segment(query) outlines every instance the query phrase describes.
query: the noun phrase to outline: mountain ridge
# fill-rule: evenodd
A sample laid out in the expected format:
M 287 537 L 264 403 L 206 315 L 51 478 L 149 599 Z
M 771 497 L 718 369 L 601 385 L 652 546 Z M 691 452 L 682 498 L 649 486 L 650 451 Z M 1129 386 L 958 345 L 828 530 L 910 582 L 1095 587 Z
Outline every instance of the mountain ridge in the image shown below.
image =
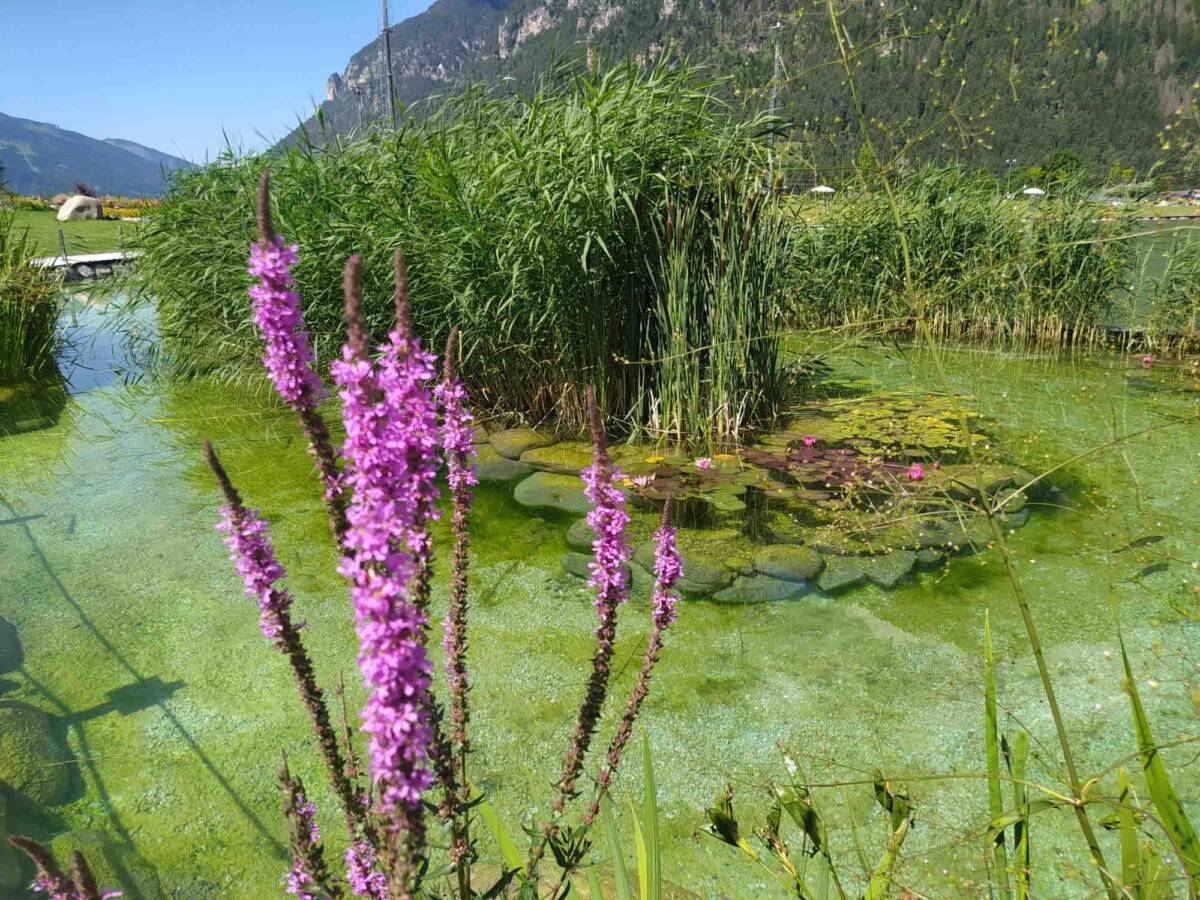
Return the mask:
M 1028 166 L 1057 151 L 1072 151 L 1094 169 L 1115 164 L 1144 170 L 1178 149 L 1169 142 L 1180 112 L 1191 108 L 1200 74 L 1200 19 L 1196 0 L 927 0 L 921 3 L 848 3 L 843 23 L 855 39 L 856 77 L 881 141 L 890 140 L 885 125 L 905 124 L 908 132 L 919 133 L 938 123 L 959 90 L 975 104 L 939 127 L 920 152 L 931 157 L 961 156 L 1000 172 L 1014 159 Z M 533 85 L 552 60 L 565 56 L 581 59 L 587 47 L 602 56 L 648 60 L 665 51 L 732 77 L 739 102 L 767 107 L 778 42 L 781 66 L 776 108 L 814 166 L 851 165 L 861 144 L 842 70 L 834 64 L 838 50 L 823 4 L 797 0 L 438 0 L 426 11 L 391 27 L 394 84 L 399 102 L 410 105 L 475 81 L 524 89 Z M 381 36 L 353 55 L 343 72 L 330 75 L 325 100 L 302 128 L 317 142 L 388 114 Z
M 160 194 L 166 185 L 164 175 L 190 164 L 185 160 L 132 141 L 118 138 L 97 139 L 53 124 L 0 113 L 0 160 L 8 187 L 17 193 L 47 195 L 73 192 L 76 183 L 85 183 L 97 193 L 130 196 L 154 196 Z

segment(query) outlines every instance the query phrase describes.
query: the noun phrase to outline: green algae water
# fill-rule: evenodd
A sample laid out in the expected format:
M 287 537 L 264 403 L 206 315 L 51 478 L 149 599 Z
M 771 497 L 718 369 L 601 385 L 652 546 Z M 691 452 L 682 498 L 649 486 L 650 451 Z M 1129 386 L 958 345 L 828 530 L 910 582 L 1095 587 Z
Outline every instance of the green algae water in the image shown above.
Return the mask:
M 362 705 L 349 603 L 304 442 L 291 414 L 257 389 L 133 380 L 113 338 L 87 346 L 42 407 L 42 425 L 0 436 L 0 615 L 17 628 L 24 661 L 0 679 L 0 703 L 23 702 L 49 713 L 52 732 L 68 752 L 69 786 L 58 805 L 9 804 L 8 829 L 46 840 L 65 832 L 100 832 L 126 860 L 140 858 L 154 871 L 126 896 L 157 896 L 254 898 L 282 895 L 286 834 L 275 774 L 281 750 L 306 782 L 332 853 L 342 849 L 337 809 L 283 657 L 268 646 L 216 532 L 218 493 L 200 456 L 201 441 L 212 438 L 244 497 L 268 516 L 320 682 L 331 692 L 343 674 L 351 713 Z M 1064 791 L 1053 729 L 999 554 L 995 549 L 953 560 L 888 592 L 870 585 L 839 595 L 746 606 L 683 602 L 642 716 L 654 757 L 664 838 L 664 877 L 699 896 L 775 897 L 779 885 L 700 831 L 712 793 L 730 782 L 745 832 L 762 824 L 766 783 L 787 778 L 783 749 L 818 790 L 837 853 L 850 875 L 865 875 L 854 846 L 873 864 L 886 836 L 869 784 L 877 768 L 909 789 L 918 815 L 897 870 L 897 883 L 936 897 L 988 896 L 981 834 L 988 821 L 984 776 L 982 624 L 989 609 L 997 652 L 1001 729 L 1032 733 L 1031 781 Z M 941 359 L 953 390 L 968 394 L 1011 460 L 1034 473 L 1051 469 L 1052 495 L 1008 541 L 1036 617 L 1081 770 L 1113 780 L 1115 763 L 1137 768 L 1113 617 L 1115 600 L 1158 740 L 1196 741 L 1200 646 L 1197 612 L 1200 448 L 1194 381 L 1123 358 L 945 350 Z M 588 589 L 559 565 L 570 517 L 531 513 L 512 501 L 512 484 L 486 484 L 478 492 L 472 535 L 471 645 L 473 773 L 511 830 L 546 812 L 586 675 L 594 616 Z M 1034 818 L 1034 897 L 1090 897 L 1096 887 L 1070 813 L 1052 810 Z M 888 388 L 943 388 L 930 353 L 862 345 L 827 355 L 836 374 Z M 634 599 L 622 610 L 613 698 L 625 697 L 648 632 L 648 604 Z M 1195 820 L 1200 814 L 1200 770 L 1187 743 L 1166 750 L 1176 787 Z M 441 523 L 434 617 L 446 610 L 445 523 Z M 635 752 L 615 788 L 619 799 L 642 788 Z M 1105 850 L 1117 859 L 1116 835 L 1103 834 Z M 632 827 L 625 817 L 623 839 L 632 860 Z M 613 724 L 610 714 L 596 742 L 605 746 Z M 496 849 L 483 840 L 484 863 L 497 861 Z M 99 314 L 83 309 L 86 328 Z

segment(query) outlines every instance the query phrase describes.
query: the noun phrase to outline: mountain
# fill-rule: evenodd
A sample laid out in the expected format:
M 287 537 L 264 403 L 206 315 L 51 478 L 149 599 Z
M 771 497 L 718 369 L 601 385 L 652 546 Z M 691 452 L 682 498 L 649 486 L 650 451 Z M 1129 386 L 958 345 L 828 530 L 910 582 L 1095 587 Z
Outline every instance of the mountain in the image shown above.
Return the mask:
M 1115 165 L 1146 170 L 1159 158 L 1180 164 L 1179 119 L 1191 106 L 1200 69 L 1200 30 L 1196 0 L 855 0 L 843 4 L 843 25 L 851 39 L 863 110 L 877 142 L 892 149 L 925 132 L 918 156 L 968 159 L 998 171 L 1033 164 L 1056 152 L 1071 152 L 1094 171 Z M 392 71 L 398 99 L 408 105 L 474 80 L 529 88 L 555 58 L 582 58 L 585 45 L 601 57 L 649 59 L 662 52 L 708 66 L 712 73 L 733 76 L 729 100 L 759 111 L 767 108 L 779 46 L 776 111 L 789 122 L 793 148 L 815 174 L 853 164 L 862 142 L 843 70 L 836 64 L 839 49 L 822 0 L 438 0 L 425 12 L 391 27 Z M 387 115 L 383 44 L 380 36 L 354 55 L 342 73 L 329 76 L 326 99 L 304 128 L 317 142 Z
M 17 193 L 47 195 L 63 192 L 72 193 L 77 182 L 84 182 L 97 193 L 130 196 L 150 196 L 162 193 L 165 174 L 188 165 L 184 160 L 130 141 L 115 139 L 100 140 L 50 124 L 0 114 L 0 160 L 8 187 Z

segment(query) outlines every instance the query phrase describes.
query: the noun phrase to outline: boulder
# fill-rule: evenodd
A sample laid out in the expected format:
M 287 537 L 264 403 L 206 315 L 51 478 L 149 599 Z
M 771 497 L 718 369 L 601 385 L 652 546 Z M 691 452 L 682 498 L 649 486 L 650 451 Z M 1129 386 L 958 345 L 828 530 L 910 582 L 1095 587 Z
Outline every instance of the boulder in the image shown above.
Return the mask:
M 827 556 L 825 567 L 818 577 L 816 583 L 823 592 L 832 593 L 862 584 L 866 579 L 866 574 L 863 567 L 863 558 L 846 556 Z
M 908 550 L 897 550 L 888 554 L 861 559 L 863 572 L 870 581 L 885 589 L 892 589 L 908 576 L 916 563 L 916 554 Z
M 14 671 L 20 668 L 23 662 L 23 649 L 15 627 L 4 618 L 0 616 L 0 674 Z
M 12 828 L 8 820 L 7 805 L 7 797 L 0 791 L 0 896 L 11 897 L 18 896 L 16 889 L 22 880 L 17 852 L 8 842 L 8 838 L 12 833 Z
M 578 476 L 581 469 L 593 464 L 593 448 L 588 444 L 564 442 L 527 450 L 520 455 L 520 461 L 538 470 Z
M 583 484 L 578 477 L 546 472 L 536 472 L 520 482 L 514 490 L 514 499 L 520 504 L 529 508 L 558 510 L 579 515 L 585 514 L 591 507 L 583 492 Z
M 477 447 L 476 470 L 477 476 L 480 482 L 496 482 L 511 481 L 528 476 L 533 471 L 530 467 L 518 461 L 501 456 L 489 445 L 485 445 Z
M 156 871 L 133 847 L 123 844 L 103 832 L 82 829 L 57 836 L 50 842 L 50 849 L 58 861 L 69 860 L 73 851 L 78 850 L 84 855 L 101 891 L 108 889 L 121 890 L 124 900 L 161 900 L 165 896 Z
M 65 800 L 69 785 L 68 755 L 66 750 L 51 732 L 49 720 L 45 712 L 20 701 L 2 701 L 0 705 L 0 783 L 21 798 L 37 806 L 52 806 Z
M 747 604 L 780 601 L 794 599 L 810 591 L 810 585 L 801 581 L 786 581 L 764 575 L 738 576 L 729 587 L 714 593 L 713 600 L 729 603 L 743 603 Z
M 103 219 L 103 211 L 102 204 L 98 199 L 81 195 L 75 195 L 63 203 L 56 216 L 57 220 L 61 222 L 80 219 Z
M 489 436 L 490 445 L 502 456 L 512 460 L 518 460 L 526 452 L 532 449 L 550 446 L 556 442 L 554 436 L 548 432 L 538 432 L 531 428 L 525 427 L 520 427 L 496 432 Z
M 586 518 L 579 518 L 569 527 L 566 534 L 566 539 L 569 546 L 579 551 L 590 551 L 595 537 L 594 533 Z
M 809 547 L 781 544 L 764 547 L 754 555 L 753 564 L 755 571 L 772 578 L 795 582 L 812 581 L 824 566 L 824 559 L 821 554 Z
M 708 596 L 731 585 L 734 575 L 731 571 L 720 564 L 712 562 L 681 548 L 682 575 L 676 586 L 679 593 L 686 597 L 693 599 Z M 635 562 L 649 572 L 653 572 L 655 546 L 653 541 L 647 541 L 638 547 L 634 555 Z

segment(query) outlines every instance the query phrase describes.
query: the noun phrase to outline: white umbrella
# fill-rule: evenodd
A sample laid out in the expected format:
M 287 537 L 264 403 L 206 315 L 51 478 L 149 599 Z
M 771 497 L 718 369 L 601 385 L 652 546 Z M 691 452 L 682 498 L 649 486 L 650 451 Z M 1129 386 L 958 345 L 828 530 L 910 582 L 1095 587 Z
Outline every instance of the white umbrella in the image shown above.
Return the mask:
M 1026 187 L 1021 193 L 1028 196 L 1043 196 L 1046 192 L 1038 187 Z
M 825 194 L 834 194 L 836 190 L 829 186 L 821 184 L 823 185 L 818 185 L 810 189 L 810 193 Z

